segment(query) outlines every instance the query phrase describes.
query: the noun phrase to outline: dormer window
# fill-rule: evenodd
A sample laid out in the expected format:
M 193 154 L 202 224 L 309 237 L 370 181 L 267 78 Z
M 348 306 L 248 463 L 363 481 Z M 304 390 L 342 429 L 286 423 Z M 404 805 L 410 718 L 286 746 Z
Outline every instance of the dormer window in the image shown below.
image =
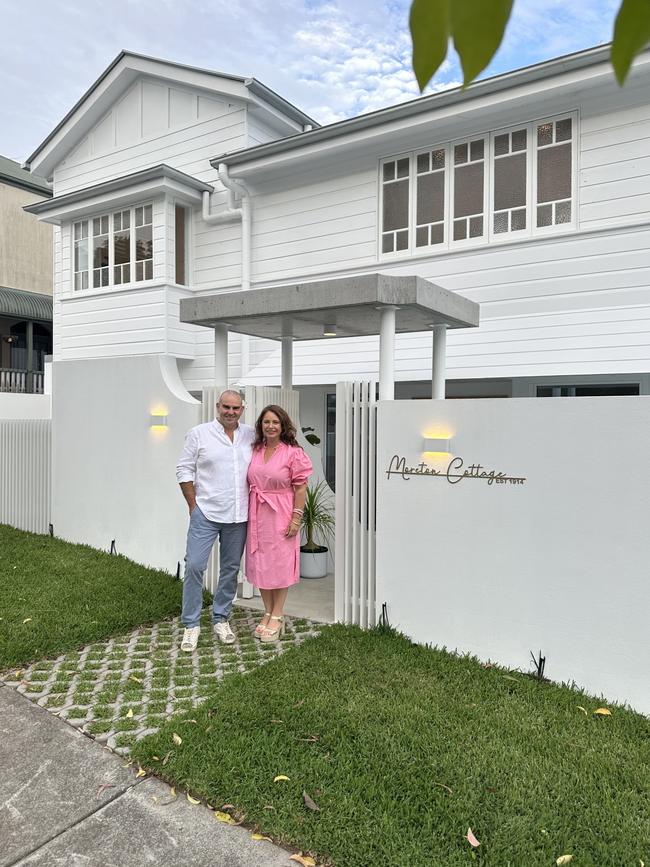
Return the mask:
M 78 221 L 73 224 L 74 262 L 74 290 L 81 290 L 114 286 L 132 282 L 140 282 L 153 279 L 153 205 L 148 203 Z

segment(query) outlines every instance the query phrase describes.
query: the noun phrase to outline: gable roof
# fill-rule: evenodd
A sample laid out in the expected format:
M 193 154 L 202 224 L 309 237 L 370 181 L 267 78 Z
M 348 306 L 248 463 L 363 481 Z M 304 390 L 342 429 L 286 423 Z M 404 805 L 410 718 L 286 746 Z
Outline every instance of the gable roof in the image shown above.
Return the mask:
M 318 123 L 274 91 L 253 77 L 243 77 L 169 61 L 133 52 L 122 50 L 25 162 L 25 167 L 47 178 L 66 144 L 70 147 L 71 134 L 81 121 L 85 113 L 91 113 L 93 123 L 107 110 L 111 102 L 139 76 L 143 74 L 164 79 L 181 84 L 192 84 L 278 113 L 295 127 L 319 127 Z
M 33 175 L 28 171 L 22 168 L 19 163 L 4 156 L 0 155 L 0 183 L 6 183 L 10 185 L 18 187 L 49 197 L 52 195 L 52 191 L 48 183 L 43 179 Z

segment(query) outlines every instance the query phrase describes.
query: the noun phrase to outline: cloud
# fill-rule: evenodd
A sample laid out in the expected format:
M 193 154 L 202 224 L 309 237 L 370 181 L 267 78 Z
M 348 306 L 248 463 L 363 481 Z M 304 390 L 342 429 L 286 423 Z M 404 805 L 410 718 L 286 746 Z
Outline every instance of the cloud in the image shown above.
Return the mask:
M 324 124 L 415 98 L 420 95 L 410 67 L 410 43 L 407 0 L 279 0 L 123 0 L 118 13 L 111 13 L 103 0 L 51 2 L 47 0 L 32 0 L 29 29 L 24 26 L 24 9 L 18 4 L 3 4 L 3 51 L 0 56 L 1 112 L 0 153 L 23 160 L 49 133 L 122 48 L 196 66 L 258 78 Z M 488 72 L 494 74 L 590 46 L 609 39 L 617 0 L 577 0 L 571 5 L 562 0 L 517 0 L 504 43 Z M 428 90 L 432 92 L 458 85 L 461 76 L 457 59 L 452 52 Z

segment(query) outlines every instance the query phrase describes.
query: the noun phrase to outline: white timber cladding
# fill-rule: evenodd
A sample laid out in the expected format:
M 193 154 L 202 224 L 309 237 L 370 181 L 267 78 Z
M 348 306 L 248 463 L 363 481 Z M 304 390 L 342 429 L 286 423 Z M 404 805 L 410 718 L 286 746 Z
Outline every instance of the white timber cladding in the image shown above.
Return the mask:
M 447 339 L 447 377 L 452 379 L 608 373 L 639 373 L 650 370 L 650 227 L 548 237 L 534 242 L 499 245 L 439 256 L 421 263 L 418 274 L 481 304 L 481 325 L 478 329 L 450 330 Z M 371 377 L 378 371 L 378 338 L 367 337 L 297 343 L 294 348 L 294 381 L 298 385 Z M 396 376 L 397 380 L 430 380 L 432 338 L 430 332 L 396 336 Z M 246 380 L 272 384 L 280 381 L 280 351 L 276 348 L 268 360 L 252 371 Z M 408 261 L 382 270 L 392 273 L 412 274 L 413 264 Z
M 211 183 L 216 175 L 209 162 L 215 153 L 236 150 L 245 146 L 245 106 L 235 101 L 221 101 L 194 90 L 178 88 L 141 80 L 131 87 L 123 98 L 57 168 L 54 173 L 55 192 L 58 196 L 163 163 Z

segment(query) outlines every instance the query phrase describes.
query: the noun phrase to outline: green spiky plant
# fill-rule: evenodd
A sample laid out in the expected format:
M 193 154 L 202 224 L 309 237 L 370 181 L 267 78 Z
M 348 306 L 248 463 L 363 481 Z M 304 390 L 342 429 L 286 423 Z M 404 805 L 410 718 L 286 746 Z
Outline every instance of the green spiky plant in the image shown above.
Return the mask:
M 307 552 L 314 552 L 322 550 L 323 546 L 318 544 L 314 539 L 315 536 L 321 538 L 324 542 L 331 544 L 334 538 L 335 517 L 332 505 L 331 490 L 325 481 L 321 480 L 317 485 L 307 487 L 306 497 L 302 519 L 302 525 L 306 539 L 300 550 Z

